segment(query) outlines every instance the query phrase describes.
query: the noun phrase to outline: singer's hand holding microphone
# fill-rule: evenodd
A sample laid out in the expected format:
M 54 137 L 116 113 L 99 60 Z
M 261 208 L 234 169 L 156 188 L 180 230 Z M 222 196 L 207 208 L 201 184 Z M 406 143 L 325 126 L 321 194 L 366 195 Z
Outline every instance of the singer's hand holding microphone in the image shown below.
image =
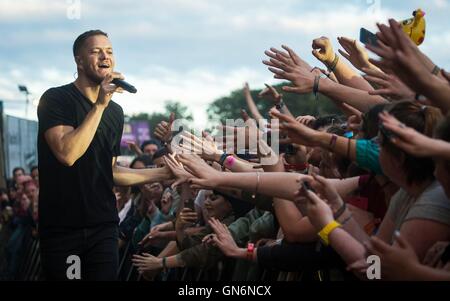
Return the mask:
M 131 93 L 136 93 L 137 91 L 135 87 L 124 81 L 124 76 L 120 73 L 116 72 L 112 72 L 106 76 L 100 85 L 100 89 L 96 105 L 106 108 L 111 100 L 112 96 L 115 92 L 123 93 L 123 91 L 127 91 Z

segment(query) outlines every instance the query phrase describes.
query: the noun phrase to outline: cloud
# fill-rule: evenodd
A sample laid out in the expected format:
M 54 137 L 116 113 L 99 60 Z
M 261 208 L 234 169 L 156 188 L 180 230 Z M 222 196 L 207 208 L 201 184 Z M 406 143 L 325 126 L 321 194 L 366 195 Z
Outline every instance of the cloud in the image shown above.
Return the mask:
M 207 124 L 206 114 L 206 110 L 211 101 L 220 97 L 226 96 L 233 90 L 240 89 L 245 81 L 249 81 L 250 85 L 256 86 L 260 87 L 265 80 L 266 82 L 269 76 L 264 75 L 247 68 L 241 68 L 222 74 L 218 74 L 206 69 L 195 69 L 185 72 L 181 72 L 174 70 L 170 70 L 156 66 L 153 69 L 158 71 L 147 77 L 128 77 L 127 79 L 135 85 L 138 90 L 136 95 L 127 94 L 119 95 L 115 98 L 123 107 L 126 113 L 131 114 L 141 112 L 163 111 L 164 101 L 169 100 L 179 101 L 188 106 L 190 111 L 193 113 L 196 126 L 203 126 Z
M 38 21 L 44 18 L 48 21 L 50 19 L 61 18 L 65 18 L 66 16 L 67 9 L 71 2 L 67 1 L 49 0 L 45 1 L 33 0 L 22 0 L 18 1 L 14 0 L 2 0 L 0 3 L 0 20 L 9 22 L 34 21 Z
M 331 37 L 337 52 L 338 46 L 334 38 L 342 35 L 358 38 L 360 26 L 375 31 L 375 21 L 384 21 L 389 17 L 406 18 L 421 0 L 406 4 L 398 2 L 373 1 L 368 5 L 366 0 L 337 1 L 275 0 L 153 0 L 146 1 L 126 0 L 81 0 L 81 20 L 71 20 L 67 18 L 67 10 L 74 1 L 58 0 L 1 0 L 0 5 L 0 33 L 2 40 L 0 47 L 0 99 L 19 100 L 24 98 L 17 90 L 17 83 L 26 84 L 37 99 L 48 87 L 61 85 L 73 81 L 74 66 L 71 51 L 72 41 L 79 33 L 91 28 L 102 28 L 110 34 L 116 52 L 118 67 L 139 90 L 137 95 L 122 95 L 115 97 L 128 113 L 161 111 L 165 100 L 179 100 L 193 111 L 197 123 L 205 124 L 207 105 L 218 97 L 225 96 L 248 80 L 252 86 L 261 87 L 265 81 L 271 81 L 271 75 L 261 63 L 264 49 L 284 43 L 294 47 L 309 63 L 319 65 L 311 55 L 311 39 L 324 35 Z M 428 18 L 427 37 L 422 49 L 443 68 L 450 63 L 443 50 L 450 47 L 450 34 L 445 27 L 447 16 L 443 8 L 448 7 L 448 0 L 434 0 L 423 4 Z

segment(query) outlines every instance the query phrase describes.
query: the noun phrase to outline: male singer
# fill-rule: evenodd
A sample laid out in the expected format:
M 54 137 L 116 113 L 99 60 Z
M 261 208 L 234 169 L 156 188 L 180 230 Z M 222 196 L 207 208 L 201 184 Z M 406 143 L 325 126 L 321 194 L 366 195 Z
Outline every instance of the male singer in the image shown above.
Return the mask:
M 112 280 L 116 279 L 118 264 L 118 216 L 113 186 L 128 186 L 169 179 L 172 175 L 167 168 L 136 170 L 120 167 L 115 162 L 120 153 L 120 142 L 123 129 L 124 117 L 122 108 L 111 99 L 114 93 L 124 91 L 110 82 L 116 78 L 123 79 L 122 75 L 114 71 L 115 61 L 111 43 L 106 33 L 99 30 L 91 30 L 80 35 L 73 44 L 73 53 L 76 63 L 78 76 L 75 82 L 59 87 L 48 89 L 41 98 L 38 109 L 39 128 L 38 139 L 38 151 L 40 183 L 39 208 L 39 223 L 41 258 L 42 266 L 47 280 Z

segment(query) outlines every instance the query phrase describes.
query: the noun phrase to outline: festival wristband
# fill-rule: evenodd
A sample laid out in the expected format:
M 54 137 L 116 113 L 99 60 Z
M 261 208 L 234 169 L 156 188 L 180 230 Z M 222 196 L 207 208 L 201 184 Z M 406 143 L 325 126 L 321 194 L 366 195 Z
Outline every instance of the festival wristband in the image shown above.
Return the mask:
M 325 246 L 328 246 L 329 244 L 329 236 L 331 232 L 338 228 L 342 226 L 341 224 L 334 220 L 333 220 L 321 230 L 318 234 Z

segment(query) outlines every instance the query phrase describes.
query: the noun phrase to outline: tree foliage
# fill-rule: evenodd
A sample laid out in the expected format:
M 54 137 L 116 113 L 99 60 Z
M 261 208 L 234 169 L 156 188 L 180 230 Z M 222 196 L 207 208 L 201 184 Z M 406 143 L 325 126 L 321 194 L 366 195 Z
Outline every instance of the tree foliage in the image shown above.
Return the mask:
M 336 107 L 332 101 L 323 96 L 319 95 L 318 99 L 316 100 L 315 96 L 311 94 L 302 95 L 286 93 L 282 92 L 281 87 L 287 84 L 283 83 L 278 85 L 274 86 L 279 92 L 283 93 L 283 99 L 288 108 L 295 116 L 308 115 L 318 116 L 328 114 L 341 114 L 340 110 Z M 240 112 L 241 109 L 245 109 L 248 111 L 243 91 L 244 90 L 241 89 L 232 91 L 230 95 L 218 99 L 209 105 L 207 111 L 209 119 L 217 119 L 223 122 L 227 119 L 236 119 L 241 117 Z M 262 99 L 257 96 L 262 90 L 251 90 L 251 94 L 260 112 L 264 117 L 268 117 L 267 112 L 275 104 L 269 99 Z

